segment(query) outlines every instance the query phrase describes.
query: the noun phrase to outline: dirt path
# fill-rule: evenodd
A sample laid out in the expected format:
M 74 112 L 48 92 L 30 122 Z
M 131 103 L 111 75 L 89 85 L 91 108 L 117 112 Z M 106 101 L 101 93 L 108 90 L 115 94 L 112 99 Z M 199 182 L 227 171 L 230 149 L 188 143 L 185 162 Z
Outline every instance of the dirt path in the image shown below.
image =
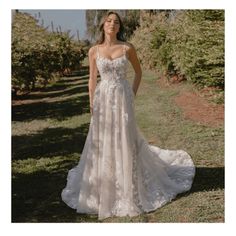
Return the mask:
M 199 123 L 210 126 L 215 127 L 223 125 L 224 121 L 224 106 L 222 105 L 213 104 L 208 102 L 203 98 L 198 95 L 199 94 L 188 92 L 183 92 L 183 93 L 176 97 L 175 100 L 176 104 L 183 110 L 184 114 L 185 117 Z
M 186 119 L 189 119 L 201 124 L 212 127 L 216 127 L 224 125 L 224 104 L 215 104 L 211 102 L 208 102 L 206 98 L 204 96 L 203 92 L 199 91 L 198 92 L 190 91 L 181 91 L 179 95 L 174 98 L 174 101 L 182 110 Z M 158 85 L 162 88 L 170 88 L 176 86 L 178 86 L 178 84 L 167 84 L 163 79 L 158 81 Z

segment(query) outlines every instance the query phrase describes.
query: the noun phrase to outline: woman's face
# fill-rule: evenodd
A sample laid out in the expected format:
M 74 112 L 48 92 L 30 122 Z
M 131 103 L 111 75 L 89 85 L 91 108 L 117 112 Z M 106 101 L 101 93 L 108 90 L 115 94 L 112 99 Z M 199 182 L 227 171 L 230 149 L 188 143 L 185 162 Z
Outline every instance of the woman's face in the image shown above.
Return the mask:
M 110 35 L 114 34 L 116 35 L 119 31 L 120 25 L 118 17 L 114 14 L 110 14 L 107 18 L 104 23 L 104 31 L 106 34 L 110 34 Z

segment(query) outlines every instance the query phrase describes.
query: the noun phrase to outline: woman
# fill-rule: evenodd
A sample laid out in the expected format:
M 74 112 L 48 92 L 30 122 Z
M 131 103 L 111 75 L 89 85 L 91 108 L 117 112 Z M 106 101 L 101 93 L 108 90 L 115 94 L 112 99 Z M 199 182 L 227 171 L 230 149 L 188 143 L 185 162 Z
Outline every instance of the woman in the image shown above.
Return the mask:
M 109 12 L 104 17 L 100 26 L 101 37 L 97 45 L 90 48 L 89 53 L 90 76 L 89 81 L 90 108 L 92 116 L 88 134 L 82 154 L 78 165 L 69 171 L 66 188 L 62 192 L 62 198 L 64 202 L 79 213 L 98 214 L 98 218 L 102 219 L 113 216 L 134 216 L 157 209 L 173 199 L 179 193 L 188 191 L 191 187 L 195 171 L 195 167 L 189 154 L 182 150 L 165 150 L 148 144 L 136 125 L 134 113 L 134 106 L 133 101 L 140 83 L 142 72 L 134 47 L 123 40 L 123 27 L 122 22 L 118 14 L 114 12 Z M 126 73 L 128 61 L 131 63 L 135 72 L 135 76 L 132 87 L 126 79 Z M 98 70 L 102 80 L 97 85 L 97 78 Z

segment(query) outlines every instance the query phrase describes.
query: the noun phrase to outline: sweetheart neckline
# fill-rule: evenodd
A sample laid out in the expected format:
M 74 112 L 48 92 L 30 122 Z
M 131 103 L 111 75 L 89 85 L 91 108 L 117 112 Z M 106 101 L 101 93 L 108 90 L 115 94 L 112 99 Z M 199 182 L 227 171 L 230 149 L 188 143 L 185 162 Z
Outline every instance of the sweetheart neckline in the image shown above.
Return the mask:
M 112 62 L 123 57 L 125 57 L 127 59 L 126 55 L 124 54 L 116 58 L 112 59 L 106 58 L 108 57 L 99 56 L 95 59 L 104 59 L 109 61 Z

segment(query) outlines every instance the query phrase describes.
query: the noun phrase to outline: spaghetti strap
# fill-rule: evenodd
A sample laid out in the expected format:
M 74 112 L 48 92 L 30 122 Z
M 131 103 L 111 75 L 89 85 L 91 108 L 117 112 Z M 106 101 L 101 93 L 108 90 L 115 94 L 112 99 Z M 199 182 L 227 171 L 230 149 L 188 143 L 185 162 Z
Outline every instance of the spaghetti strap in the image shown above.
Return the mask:
M 126 55 L 126 51 L 125 44 L 123 44 L 123 54 Z
M 99 58 L 99 46 L 98 45 L 96 46 L 97 50 L 97 58 Z
M 127 50 L 126 46 L 127 45 L 123 44 L 123 54 L 128 60 Z

